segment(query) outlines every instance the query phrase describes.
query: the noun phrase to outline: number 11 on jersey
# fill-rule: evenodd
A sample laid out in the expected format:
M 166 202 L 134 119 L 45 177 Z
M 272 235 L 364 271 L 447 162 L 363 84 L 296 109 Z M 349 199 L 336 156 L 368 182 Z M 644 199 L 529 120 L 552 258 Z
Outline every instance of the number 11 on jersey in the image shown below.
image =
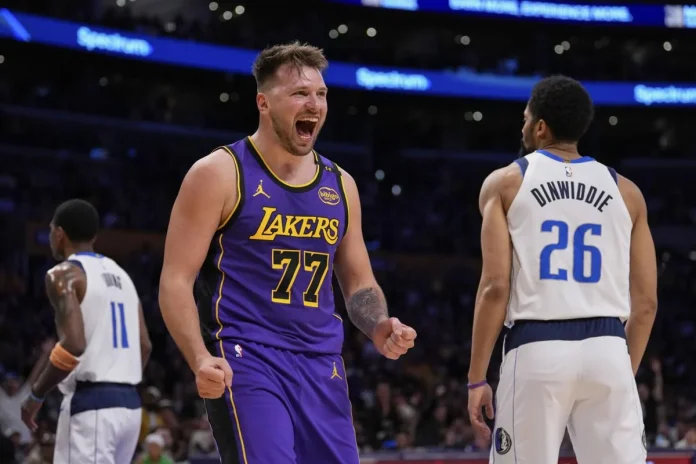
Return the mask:
M 125 319 L 125 309 L 123 303 L 111 302 L 110 304 L 111 308 L 112 338 L 113 348 L 128 348 L 129 346 L 128 338 Z M 118 329 L 120 325 L 120 343 L 119 345 Z
M 574 280 L 580 283 L 598 283 L 601 277 L 602 256 L 600 251 L 597 247 L 585 244 L 586 235 L 601 236 L 602 228 L 600 224 L 588 224 L 580 224 L 574 231 L 572 244 L 573 262 L 572 276 Z M 568 281 L 568 270 L 559 268 L 554 274 L 551 269 L 551 254 L 555 251 L 567 250 L 569 243 L 569 225 L 564 221 L 547 220 L 542 223 L 540 232 L 547 233 L 557 232 L 558 241 L 548 245 L 542 249 L 540 256 L 540 280 L 555 280 Z M 586 259 L 589 259 L 589 275 L 585 275 Z

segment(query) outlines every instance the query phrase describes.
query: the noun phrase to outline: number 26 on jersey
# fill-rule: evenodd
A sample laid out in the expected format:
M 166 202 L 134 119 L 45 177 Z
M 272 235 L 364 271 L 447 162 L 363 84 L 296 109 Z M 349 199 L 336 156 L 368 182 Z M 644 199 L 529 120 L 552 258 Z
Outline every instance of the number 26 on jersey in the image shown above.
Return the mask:
M 562 221 L 546 220 L 541 224 L 541 233 L 555 234 L 557 241 L 546 246 L 542 249 L 539 260 L 540 264 L 540 280 L 553 280 L 568 281 L 568 269 L 551 269 L 551 257 L 553 253 L 572 253 L 572 279 L 580 283 L 596 283 L 601 280 L 602 256 L 600 250 L 596 247 L 585 243 L 588 234 L 595 236 L 601 236 L 602 228 L 601 224 L 592 224 L 588 223 L 579 225 L 575 230 L 571 231 L 568 224 Z M 572 242 L 568 241 L 572 231 Z M 573 249 L 568 250 L 569 246 Z

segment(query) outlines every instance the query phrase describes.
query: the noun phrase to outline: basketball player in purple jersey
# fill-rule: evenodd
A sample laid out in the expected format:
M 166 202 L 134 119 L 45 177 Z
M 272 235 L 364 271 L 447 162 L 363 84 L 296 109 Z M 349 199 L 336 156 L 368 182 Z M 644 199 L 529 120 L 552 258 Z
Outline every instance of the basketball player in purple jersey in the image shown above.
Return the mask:
M 166 325 L 195 374 L 199 395 L 205 399 L 208 415 L 223 464 L 359 464 L 341 349 L 343 341 L 343 322 L 335 310 L 331 275 L 336 272 L 351 321 L 370 338 L 383 356 L 395 360 L 414 346 L 415 330 L 388 316 L 385 298 L 373 274 L 361 230 L 361 209 L 355 180 L 335 164 L 312 150 L 327 113 L 327 89 L 321 74 L 328 64 L 320 49 L 295 43 L 267 48 L 258 57 L 253 67 L 258 89 L 256 102 L 261 116 L 256 134 L 217 150 L 195 163 L 184 179 L 171 214 L 160 286 L 160 303 Z M 198 310 L 193 296 L 194 281 Z

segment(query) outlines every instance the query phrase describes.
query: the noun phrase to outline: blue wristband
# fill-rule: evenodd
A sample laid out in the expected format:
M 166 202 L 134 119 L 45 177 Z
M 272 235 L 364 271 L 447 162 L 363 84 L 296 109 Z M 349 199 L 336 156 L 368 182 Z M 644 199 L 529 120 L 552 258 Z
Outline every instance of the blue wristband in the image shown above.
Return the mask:
M 41 398 L 37 396 L 32 392 L 34 391 L 30 391 L 29 395 L 32 400 L 38 402 L 42 403 L 45 399 L 46 398 Z
M 469 384 L 467 384 L 468 391 L 469 390 L 475 389 L 486 385 L 487 385 L 487 381 L 485 380 L 482 381 L 477 383 Z

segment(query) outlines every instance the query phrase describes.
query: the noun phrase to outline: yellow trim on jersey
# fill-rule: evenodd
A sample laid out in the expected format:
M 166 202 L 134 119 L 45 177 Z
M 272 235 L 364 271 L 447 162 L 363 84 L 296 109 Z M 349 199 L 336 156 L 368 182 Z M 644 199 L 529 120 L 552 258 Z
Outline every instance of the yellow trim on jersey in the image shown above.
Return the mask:
M 241 201 L 242 196 L 241 187 L 242 181 L 241 183 L 240 177 L 242 174 L 240 169 L 240 165 L 235 154 L 226 146 L 222 146 L 223 149 L 227 151 L 232 158 L 234 162 L 237 174 L 237 199 L 233 208 L 229 214 L 224 221 L 220 224 L 216 230 L 222 229 L 230 220 L 237 210 Z
M 224 249 L 222 244 L 223 234 L 222 232 L 219 236 L 218 242 L 220 249 L 220 254 L 217 263 L 217 268 L 221 274 L 221 278 L 218 293 L 218 297 L 215 306 L 215 313 L 217 322 L 219 326 L 219 330 L 215 333 L 218 340 L 220 345 L 220 351 L 223 359 L 226 359 L 223 343 L 219 336 L 223 328 L 222 324 L 219 317 L 219 307 L 222 296 L 222 291 L 225 278 L 225 274 L 221 268 L 221 264 L 224 253 Z M 231 403 L 239 437 L 244 464 L 248 464 L 243 437 L 237 412 L 235 403 L 234 403 L 232 391 L 231 387 L 228 387 L 230 398 L 230 403 Z
M 357 435 L 356 437 L 354 422 L 352 410 L 352 404 L 350 400 L 349 391 L 349 387 L 347 379 L 347 374 L 345 366 L 345 362 L 342 356 L 340 356 L 343 367 L 344 374 L 343 379 L 346 385 L 346 393 L 350 407 L 351 424 L 354 430 L 353 436 L 355 440 L 357 455 L 358 453 L 358 461 L 359 459 L 359 450 L 357 442 Z
M 262 162 L 268 171 L 277 181 L 286 186 L 293 188 L 301 188 L 306 187 L 310 185 L 316 181 L 320 173 L 320 166 L 317 165 L 317 168 L 314 176 L 309 182 L 302 184 L 296 185 L 287 183 L 281 179 L 277 176 L 266 162 L 263 156 L 260 151 L 256 146 L 253 141 L 251 137 L 246 137 L 252 146 L 259 156 Z M 313 149 L 312 151 L 316 162 L 318 156 L 316 152 Z
M 345 230 L 347 234 L 350 223 L 350 202 L 348 197 L 346 191 L 344 184 L 343 174 L 339 165 L 334 163 L 339 170 L 338 176 L 339 180 L 340 186 L 341 191 L 346 204 L 345 209 L 346 207 L 346 225 Z

